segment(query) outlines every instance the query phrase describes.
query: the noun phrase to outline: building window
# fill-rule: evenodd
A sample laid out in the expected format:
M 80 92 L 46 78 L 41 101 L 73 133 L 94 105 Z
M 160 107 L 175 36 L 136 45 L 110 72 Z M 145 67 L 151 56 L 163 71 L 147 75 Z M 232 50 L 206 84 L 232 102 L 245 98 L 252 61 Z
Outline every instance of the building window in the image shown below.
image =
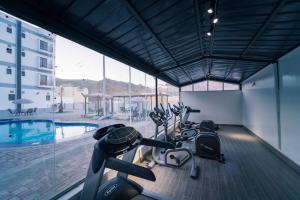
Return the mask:
M 239 90 L 240 89 L 238 84 L 224 83 L 224 90 Z
M 11 68 L 7 68 L 6 70 L 6 74 L 12 74 L 12 69 Z
M 48 93 L 46 96 L 46 101 L 50 101 L 50 95 Z
M 47 68 L 48 67 L 47 63 L 47 59 L 42 57 L 40 57 L 40 67 Z
M 12 52 L 12 48 L 8 47 L 7 46 L 6 51 L 7 53 L 11 54 Z
M 40 49 L 43 50 L 48 51 L 48 43 L 44 41 L 40 40 Z
M 22 57 L 25 57 L 25 51 L 22 51 L 21 53 Z
M 207 81 L 204 81 L 196 83 L 194 85 L 194 91 L 207 91 L 207 87 L 208 85 Z
M 23 31 L 22 34 L 22 38 L 26 38 L 26 35 Z
M 193 86 L 191 83 L 190 85 L 184 86 L 181 88 L 181 91 L 193 91 Z
M 6 30 L 7 30 L 8 33 L 12 33 L 12 27 L 8 26 Z
M 45 75 L 40 75 L 40 85 L 47 85 L 47 76 Z
M 213 81 L 209 80 L 208 83 L 208 90 L 211 91 L 218 91 L 223 90 L 223 82 Z
M 11 101 L 15 100 L 15 94 L 8 94 L 8 100 Z
M 25 76 L 25 71 L 22 71 L 21 74 L 23 76 Z

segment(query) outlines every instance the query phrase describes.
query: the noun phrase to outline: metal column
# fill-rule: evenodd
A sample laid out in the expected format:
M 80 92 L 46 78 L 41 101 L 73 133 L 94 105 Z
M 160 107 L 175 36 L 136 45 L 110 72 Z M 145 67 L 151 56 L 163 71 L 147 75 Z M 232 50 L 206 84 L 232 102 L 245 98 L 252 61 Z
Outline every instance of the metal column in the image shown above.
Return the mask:
M 16 99 L 21 99 L 22 97 L 22 75 L 21 77 L 22 72 L 21 55 L 21 50 L 22 46 L 21 41 L 22 43 L 21 39 L 22 29 L 21 31 L 22 26 L 21 21 L 17 21 L 16 28 Z M 21 110 L 21 104 L 16 104 L 16 108 L 19 113 Z
M 156 76 L 155 79 L 155 107 L 158 107 L 158 80 Z
M 131 67 L 129 67 L 129 104 L 130 118 L 130 126 L 132 122 L 132 107 L 131 102 L 132 104 L 131 99 Z
M 278 147 L 281 151 L 281 119 L 280 102 L 280 87 L 279 70 L 279 65 L 278 60 L 277 62 L 273 64 L 274 71 L 275 83 L 275 87 L 276 101 L 277 119 L 278 139 Z
M 106 91 L 106 82 L 105 67 L 105 57 L 103 54 L 103 81 L 102 86 L 103 102 L 103 106 L 102 104 L 103 110 L 103 114 L 105 117 L 107 113 L 106 112 L 106 97 L 105 99 Z

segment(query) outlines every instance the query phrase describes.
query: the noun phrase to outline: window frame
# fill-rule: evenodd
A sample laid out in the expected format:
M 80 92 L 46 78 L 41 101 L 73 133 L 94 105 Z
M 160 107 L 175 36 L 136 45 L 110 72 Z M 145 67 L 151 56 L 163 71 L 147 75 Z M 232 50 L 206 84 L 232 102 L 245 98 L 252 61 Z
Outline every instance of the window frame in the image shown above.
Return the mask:
M 12 48 L 11 47 L 7 47 L 6 49 L 6 53 L 11 54 L 12 54 Z
M 8 67 L 6 69 L 6 74 L 8 75 L 12 75 L 12 68 Z
M 8 96 L 8 101 L 14 101 L 16 97 L 14 96 L 16 96 L 15 93 L 9 93 Z
M 46 101 L 50 101 L 51 99 L 51 95 L 50 94 L 46 94 Z
M 48 68 L 48 59 L 44 57 L 40 57 L 39 61 L 40 59 L 40 68 Z
M 231 83 L 219 81 L 213 80 L 205 80 L 203 81 L 202 81 L 195 83 L 187 85 L 181 87 L 181 92 L 208 92 L 212 91 L 210 92 L 219 91 L 238 91 L 242 89 L 240 88 L 239 84 L 235 83 Z M 218 90 L 210 90 L 209 85 L 209 81 L 218 82 L 222 84 L 222 89 Z M 207 90 L 195 90 L 195 87 L 194 86 L 199 83 L 203 83 L 201 82 L 205 82 L 207 86 Z M 229 84 L 234 85 L 238 88 L 236 89 L 225 89 L 225 84 Z M 191 90 L 183 90 L 184 87 L 191 87 Z
M 40 80 L 39 81 L 40 85 L 44 86 L 48 86 L 48 76 L 44 74 L 40 74 Z
M 12 34 L 13 31 L 11 26 L 7 26 L 6 31 L 8 33 Z
M 48 42 L 44 41 L 45 40 L 40 40 L 39 45 L 39 49 L 44 51 L 48 51 L 50 49 L 48 48 L 49 46 Z

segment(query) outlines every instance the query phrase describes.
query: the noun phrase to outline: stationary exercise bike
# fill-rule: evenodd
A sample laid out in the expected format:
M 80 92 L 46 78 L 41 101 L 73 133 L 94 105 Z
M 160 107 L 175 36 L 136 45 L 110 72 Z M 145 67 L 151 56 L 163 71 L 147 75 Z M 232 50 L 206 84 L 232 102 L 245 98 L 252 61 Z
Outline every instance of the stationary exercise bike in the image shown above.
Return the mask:
M 165 126 L 164 127 L 164 137 L 163 141 L 171 143 L 177 148 L 173 149 L 168 149 L 153 147 L 152 152 L 152 156 L 153 160 L 151 164 L 148 166 L 154 166 L 152 165 L 157 164 L 172 167 L 180 167 L 184 164 L 189 160 L 192 159 L 192 164 L 190 173 L 190 177 L 194 179 L 198 178 L 198 175 L 199 167 L 196 165 L 194 156 L 190 149 L 185 147 L 182 147 L 182 142 L 185 140 L 183 140 L 179 137 L 173 137 L 168 134 L 168 122 L 172 117 L 170 116 L 168 111 L 164 110 L 164 111 L 158 108 L 154 108 L 155 112 L 151 112 L 149 115 L 150 117 L 156 125 L 156 129 L 154 137 L 155 140 L 158 140 L 158 130 L 161 125 Z
M 122 124 L 117 124 L 99 129 L 94 135 L 94 139 L 98 140 L 94 146 L 94 150 L 92 156 L 87 175 L 81 195 L 81 200 L 115 200 L 120 199 L 125 200 L 136 199 L 165 200 L 170 199 L 154 193 L 144 191 L 143 187 L 128 178 L 128 174 L 148 180 L 152 181 L 156 180 L 155 176 L 151 170 L 134 164 L 132 162 L 138 146 L 141 145 L 171 149 L 175 147 L 170 143 L 143 138 L 141 134 L 132 127 L 127 127 Z M 105 169 L 108 168 L 118 171 L 117 176 L 114 178 L 101 185 Z M 124 154 L 122 160 L 116 158 L 121 155 Z

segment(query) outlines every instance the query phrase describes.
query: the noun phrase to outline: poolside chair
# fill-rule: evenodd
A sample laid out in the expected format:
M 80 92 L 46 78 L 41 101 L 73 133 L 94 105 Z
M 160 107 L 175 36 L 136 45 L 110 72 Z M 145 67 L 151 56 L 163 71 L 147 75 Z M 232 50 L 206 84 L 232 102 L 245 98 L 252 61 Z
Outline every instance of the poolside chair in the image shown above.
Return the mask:
M 27 109 L 27 111 L 23 114 L 26 115 L 32 115 L 34 110 L 33 108 L 31 108 Z
M 37 112 L 37 108 L 36 106 L 33 110 L 33 111 L 32 115 L 33 114 Z
M 12 109 L 7 109 L 8 112 L 12 115 L 16 115 L 16 111 L 15 113 Z

